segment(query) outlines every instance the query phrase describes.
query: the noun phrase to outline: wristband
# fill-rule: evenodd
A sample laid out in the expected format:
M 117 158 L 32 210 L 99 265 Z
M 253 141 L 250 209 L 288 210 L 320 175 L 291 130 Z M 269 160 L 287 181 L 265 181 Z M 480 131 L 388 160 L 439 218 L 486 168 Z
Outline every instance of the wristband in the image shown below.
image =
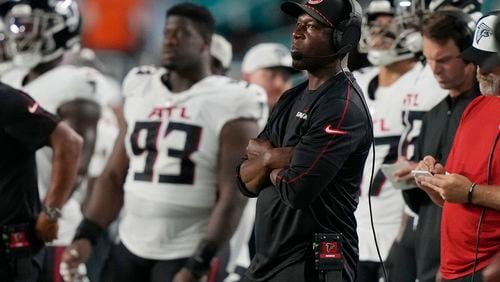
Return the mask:
M 76 231 L 76 233 L 73 239 L 73 241 L 80 239 L 88 239 L 94 247 L 95 243 L 96 244 L 99 237 L 103 231 L 103 228 L 101 227 L 96 223 L 86 218 L 84 218 L 78 227 Z
M 472 200 L 473 192 L 476 187 L 476 183 L 471 183 L 469 187 L 467 198 L 467 203 L 472 203 Z
M 209 271 L 211 266 L 211 260 L 215 255 L 217 251 L 217 243 L 206 240 L 202 240 L 198 246 L 198 247 L 194 254 L 186 262 L 185 266 L 193 275 L 197 279 L 199 279 Z

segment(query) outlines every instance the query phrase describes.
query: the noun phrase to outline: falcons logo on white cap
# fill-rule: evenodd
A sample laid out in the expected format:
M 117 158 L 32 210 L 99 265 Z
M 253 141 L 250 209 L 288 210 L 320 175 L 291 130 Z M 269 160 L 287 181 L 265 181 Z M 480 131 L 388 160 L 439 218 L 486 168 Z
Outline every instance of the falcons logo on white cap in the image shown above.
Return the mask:
M 476 44 L 479 44 L 479 41 L 483 38 L 491 36 L 492 32 L 492 28 L 487 25 L 483 22 L 477 27 L 476 34 Z

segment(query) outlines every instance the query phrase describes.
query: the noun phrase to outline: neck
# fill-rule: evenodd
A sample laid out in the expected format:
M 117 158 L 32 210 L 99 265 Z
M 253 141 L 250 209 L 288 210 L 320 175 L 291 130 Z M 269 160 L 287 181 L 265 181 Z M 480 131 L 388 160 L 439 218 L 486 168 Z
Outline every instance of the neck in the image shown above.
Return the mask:
M 408 59 L 391 64 L 386 66 L 380 67 L 379 74 L 379 86 L 390 86 L 395 82 L 402 76 L 413 68 L 416 62 L 416 61 L 412 59 Z
M 197 82 L 210 75 L 210 71 L 209 64 L 200 63 L 200 64 L 188 68 L 169 71 L 169 72 L 164 79 L 168 79 L 171 87 L 171 91 L 175 93 L 184 91 L 188 89 Z
M 25 84 L 30 82 L 34 80 L 43 74 L 51 70 L 59 65 L 62 61 L 63 57 L 62 56 L 60 57 L 55 59 L 51 61 L 38 64 L 38 65 L 31 69 L 27 76 L 26 77 L 24 82 Z
M 339 72 L 343 70 L 341 66 L 345 62 L 338 60 L 336 60 L 331 63 L 327 65 L 314 70 L 309 70 L 308 81 L 308 90 L 314 90 L 318 89 L 321 85 L 331 78 Z

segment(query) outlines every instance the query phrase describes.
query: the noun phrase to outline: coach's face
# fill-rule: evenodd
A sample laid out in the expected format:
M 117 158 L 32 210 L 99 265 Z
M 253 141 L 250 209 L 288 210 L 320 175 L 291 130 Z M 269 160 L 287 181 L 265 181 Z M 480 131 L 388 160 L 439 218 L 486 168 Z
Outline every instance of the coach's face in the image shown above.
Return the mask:
M 480 67 L 477 70 L 477 78 L 479 83 L 480 89 L 482 95 L 493 96 L 500 96 L 500 66 L 497 66 L 492 69 L 487 71 L 482 70 Z
M 327 56 L 334 53 L 333 42 L 333 29 L 323 24 L 307 14 L 303 14 L 298 17 L 296 25 L 292 35 L 292 46 L 291 50 L 293 61 L 293 67 L 302 70 L 313 70 L 323 66 L 333 61 L 333 58 L 313 58 L 319 56 Z
M 449 90 L 455 90 L 461 92 L 467 90 L 462 88 L 473 78 L 475 70 L 474 65 L 466 62 L 460 58 L 460 52 L 459 48 L 452 39 L 449 39 L 444 42 L 439 42 L 424 36 L 423 39 L 423 53 L 434 75 L 441 88 Z
M 201 59 L 202 54 L 208 50 L 208 45 L 194 23 L 188 18 L 181 16 L 172 15 L 167 18 L 164 28 L 164 34 L 162 58 L 162 63 L 165 68 L 173 70 L 183 69 L 190 66 L 198 64 Z

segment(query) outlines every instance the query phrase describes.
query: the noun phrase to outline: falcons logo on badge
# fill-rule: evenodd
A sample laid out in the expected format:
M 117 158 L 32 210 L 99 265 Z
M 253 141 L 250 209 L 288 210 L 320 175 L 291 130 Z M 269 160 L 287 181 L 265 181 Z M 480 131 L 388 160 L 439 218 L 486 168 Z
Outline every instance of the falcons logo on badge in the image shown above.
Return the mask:
M 326 243 L 326 249 L 327 253 L 331 253 L 335 248 L 336 250 L 336 244 L 332 243 Z
M 491 36 L 492 32 L 492 31 L 491 27 L 490 27 L 484 23 L 482 23 L 477 27 L 476 38 L 476 43 L 479 44 L 479 42 L 483 37 L 487 37 Z

